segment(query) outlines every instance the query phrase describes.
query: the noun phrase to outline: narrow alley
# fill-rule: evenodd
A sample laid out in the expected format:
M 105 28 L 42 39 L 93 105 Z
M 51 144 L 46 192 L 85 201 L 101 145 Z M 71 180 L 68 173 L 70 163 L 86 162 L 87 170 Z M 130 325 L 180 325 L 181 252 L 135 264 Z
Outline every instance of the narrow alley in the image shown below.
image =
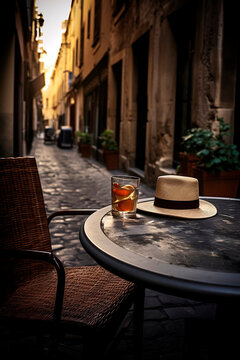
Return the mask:
M 110 213 L 106 213 L 112 224 L 112 239 L 106 231 L 101 211 L 89 218 L 89 232 L 98 243 L 94 250 L 117 264 L 117 269 L 98 258 L 94 252 L 88 254 L 81 244 L 88 237 L 81 226 L 84 220 L 84 216 L 64 216 L 54 218 L 50 225 L 50 240 L 41 196 L 41 213 L 37 213 L 38 220 L 44 221 L 48 242 L 48 257 L 52 259 L 51 244 L 53 252 L 66 267 L 88 266 L 87 270 L 96 270 L 97 262 L 138 285 L 150 287 L 145 290 L 142 350 L 141 360 L 213 360 L 221 358 L 234 359 L 233 350 L 238 344 L 239 333 L 235 329 L 239 322 L 240 276 L 239 226 L 240 200 L 240 45 L 237 1 L 220 0 L 132 0 L 11 0 L 0 4 L 5 21 L 1 24 L 0 87 L 0 158 L 36 157 L 47 216 L 59 210 L 72 209 L 100 209 L 111 204 L 111 176 L 118 174 L 138 174 L 141 178 L 139 199 L 153 198 L 149 202 L 156 210 L 145 215 L 144 222 L 139 226 L 140 211 L 134 219 L 134 232 L 129 231 L 129 221 L 123 231 L 121 219 L 119 228 Z M 35 243 L 40 247 L 39 229 L 33 221 L 35 204 L 31 205 L 32 192 L 24 189 L 27 182 L 15 165 L 11 167 L 21 185 L 18 189 L 14 181 L 1 175 L 0 200 L 2 287 L 0 294 L 0 355 L 2 360 L 16 358 L 40 360 L 50 359 L 69 360 L 82 359 L 84 354 L 81 336 L 69 334 L 53 343 L 49 328 L 44 336 L 34 312 L 32 318 L 18 308 L 12 293 L 21 294 L 16 279 L 29 283 L 29 266 L 25 274 L 18 266 L 18 258 L 31 256 L 32 237 L 31 230 L 35 231 Z M 109 358 L 116 360 L 136 360 L 134 352 L 133 307 L 128 312 L 124 325 L 112 347 Z M 187 176 L 183 183 L 195 183 L 194 192 L 173 183 L 166 197 L 158 193 L 158 181 L 164 175 Z M 203 209 L 199 206 L 209 198 L 214 203 L 227 201 L 212 214 L 196 224 L 191 216 L 183 216 L 185 210 L 192 213 Z M 29 327 L 15 326 L 20 317 L 37 325 L 38 337 Z M 67 292 L 62 268 L 61 301 L 71 299 Z M 116 156 L 115 170 L 108 170 L 106 158 L 109 153 Z M 45 290 L 39 291 L 39 282 L 35 273 L 32 277 L 37 295 L 45 295 Z M 114 237 L 123 241 L 128 253 L 120 250 L 113 241 Z M 59 305 L 55 305 L 65 330 L 62 301 Z M 51 65 L 49 58 L 57 39 L 59 34 L 59 43 Z M 23 296 L 20 300 L 24 310 L 29 315 L 30 307 Z M 104 304 L 111 297 L 99 287 Z M 122 201 L 136 201 L 120 194 L 117 205 Z M 121 254 L 121 258 L 107 251 L 112 246 Z M 109 241 L 107 250 L 99 251 L 106 237 Z M 74 289 L 76 305 L 83 303 Z M 6 307 L 11 303 L 14 311 L 7 314 Z M 34 306 L 32 288 L 27 294 Z M 72 305 L 68 308 L 75 310 L 79 319 L 79 308 Z M 94 299 L 97 305 L 96 297 L 88 293 L 85 299 Z M 93 338 L 84 333 L 94 349 Z M 176 226 L 178 216 L 185 225 Z M 83 157 L 86 145 L 90 157 Z M 62 6 L 69 8 L 60 16 Z M 75 283 L 84 276 L 78 276 L 71 282 Z M 187 298 L 173 296 L 167 293 L 191 297 Z M 53 20 L 59 20 L 59 31 Z M 85 284 L 92 285 L 87 275 Z M 97 224 L 93 220 L 95 215 L 99 216 Z M 127 272 L 121 271 L 122 265 L 127 267 Z M 144 254 L 138 250 L 144 246 Z M 10 232 L 15 246 L 10 241 Z M 138 263 L 131 261 L 136 256 Z M 114 307 L 109 306 L 111 315 Z M 12 186 L 13 194 L 7 188 Z M 153 224 L 157 227 L 154 235 Z

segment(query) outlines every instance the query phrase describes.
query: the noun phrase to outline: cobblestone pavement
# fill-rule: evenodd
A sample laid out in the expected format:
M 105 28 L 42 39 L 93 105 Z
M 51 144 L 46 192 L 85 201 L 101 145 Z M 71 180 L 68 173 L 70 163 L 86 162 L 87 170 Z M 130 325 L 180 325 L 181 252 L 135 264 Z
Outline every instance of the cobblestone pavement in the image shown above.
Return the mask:
M 204 331 L 201 331 L 201 324 L 214 318 L 215 308 L 214 304 L 208 304 L 172 296 L 146 289 L 143 336 L 143 359 L 149 360 L 158 359 L 167 360 L 194 359 L 207 359 L 207 328 L 204 324 Z M 84 208 L 100 208 L 110 204 L 110 176 L 121 171 L 107 171 L 105 167 L 94 160 L 82 158 L 75 147 L 69 150 L 60 149 L 55 145 L 44 145 L 42 140 L 35 139 L 32 153 L 36 158 L 42 185 L 47 214 L 61 209 Z M 53 250 L 66 266 L 95 265 L 94 260 L 85 252 L 80 243 L 78 235 L 80 224 L 82 220 L 78 217 L 64 217 L 53 220 L 50 228 Z M 129 325 L 115 346 L 113 355 L 115 359 L 129 360 L 133 358 L 132 325 Z M 79 357 L 79 353 L 73 351 L 78 350 L 75 343 L 70 340 L 68 346 L 61 355 L 63 359 L 74 359 Z M 140 198 L 153 196 L 155 191 L 142 183 L 141 185 Z

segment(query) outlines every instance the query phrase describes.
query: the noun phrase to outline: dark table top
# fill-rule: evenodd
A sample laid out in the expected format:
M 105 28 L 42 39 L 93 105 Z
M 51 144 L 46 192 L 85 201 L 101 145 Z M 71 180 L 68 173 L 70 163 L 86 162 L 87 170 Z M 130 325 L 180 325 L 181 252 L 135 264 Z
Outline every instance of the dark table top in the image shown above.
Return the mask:
M 229 298 L 240 298 L 240 200 L 221 198 L 204 198 L 217 206 L 218 214 L 211 218 L 198 220 L 180 219 L 138 212 L 135 219 L 125 219 L 113 217 L 111 213 L 111 207 L 106 207 L 98 211 L 89 217 L 82 228 L 81 233 L 83 246 L 97 261 L 110 270 L 126 278 L 151 288 L 177 295 L 202 298 L 214 301 Z

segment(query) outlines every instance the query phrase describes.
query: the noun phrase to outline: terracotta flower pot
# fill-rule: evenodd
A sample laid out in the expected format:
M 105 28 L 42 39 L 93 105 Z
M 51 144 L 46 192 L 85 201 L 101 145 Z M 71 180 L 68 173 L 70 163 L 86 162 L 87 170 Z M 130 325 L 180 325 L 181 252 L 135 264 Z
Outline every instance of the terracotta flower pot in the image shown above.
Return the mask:
M 119 168 L 119 152 L 117 151 L 109 151 L 104 149 L 103 153 L 104 161 L 105 164 L 107 169 L 110 170 L 115 170 Z
M 196 167 L 194 170 L 194 175 L 199 181 L 199 187 L 200 195 L 205 196 L 233 197 L 233 198 L 237 196 L 238 189 L 240 177 L 240 170 L 231 171 L 227 172 L 228 171 L 222 171 L 219 173 L 214 174 L 202 169 Z
M 180 175 L 182 175 L 194 177 L 194 168 L 196 167 L 196 163 L 200 160 L 199 159 L 195 154 L 191 154 L 183 152 L 181 152 L 180 154 L 179 152 L 180 166 Z
M 186 176 L 187 174 L 187 157 L 185 152 L 180 152 L 179 155 L 180 166 L 179 171 L 179 175 L 182 175 Z
M 78 149 L 79 151 L 82 155 L 82 157 L 84 157 L 89 158 L 91 155 L 91 145 L 89 144 L 83 144 L 79 143 L 78 145 Z

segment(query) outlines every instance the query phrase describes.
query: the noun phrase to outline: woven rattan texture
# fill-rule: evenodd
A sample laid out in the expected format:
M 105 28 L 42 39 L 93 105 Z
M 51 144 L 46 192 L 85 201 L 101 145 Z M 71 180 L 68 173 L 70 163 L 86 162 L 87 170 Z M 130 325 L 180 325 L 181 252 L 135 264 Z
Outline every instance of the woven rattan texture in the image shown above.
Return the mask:
M 99 266 L 85 266 L 78 268 L 66 268 L 66 281 L 63 306 L 61 319 L 66 322 L 71 323 L 78 323 L 85 326 L 90 326 L 98 328 L 104 328 L 112 319 L 124 302 L 127 302 L 134 288 L 134 285 L 113 275 Z M 38 320 L 48 321 L 52 319 L 56 289 L 56 274 L 54 271 L 44 275 L 40 275 L 35 281 L 28 281 L 16 290 L 8 300 L 6 304 L 0 307 L 0 316 L 8 316 L 21 319 Z
M 46 215 L 41 186 L 38 172 L 36 162 L 34 158 L 5 158 L 0 160 L 0 237 L 0 244 L 1 248 L 10 249 L 29 249 L 51 251 L 51 244 Z

